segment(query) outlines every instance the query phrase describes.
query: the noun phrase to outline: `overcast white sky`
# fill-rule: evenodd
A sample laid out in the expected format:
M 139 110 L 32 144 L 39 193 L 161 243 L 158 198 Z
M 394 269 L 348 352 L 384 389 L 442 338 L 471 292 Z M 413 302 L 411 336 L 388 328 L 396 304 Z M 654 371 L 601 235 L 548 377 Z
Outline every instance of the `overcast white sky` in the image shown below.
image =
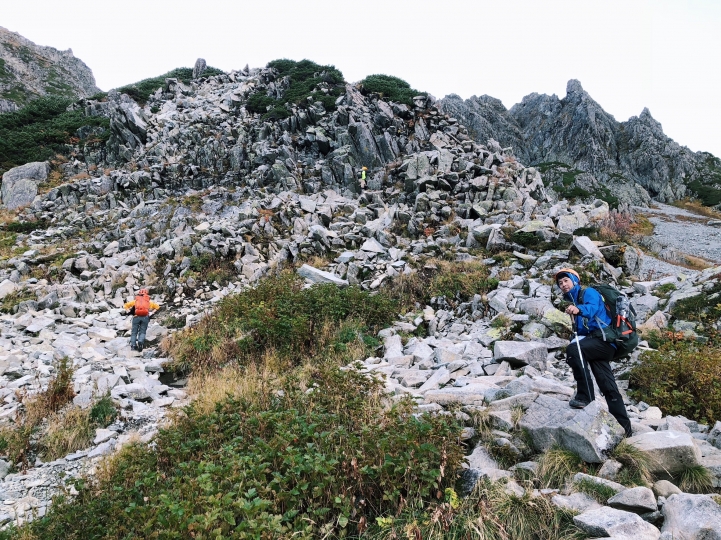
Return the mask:
M 709 151 L 721 157 L 721 1 L 717 0 L 410 0 L 205 0 L 201 2 L 156 0 L 0 0 L 0 24 L 39 44 L 62 49 L 69 48 L 93 70 L 98 85 L 103 91 L 184 66 L 191 67 L 199 56 L 222 70 L 259 67 L 276 58 L 306 59 L 337 66 L 351 82 L 370 74 L 385 73 L 404 78 L 415 88 L 442 97 L 453 92 L 465 98 L 485 94 L 499 98 L 509 108 L 531 92 L 565 95 L 566 82 L 573 78 L 580 80 L 585 90 L 620 122 L 640 113 L 647 106 L 667 135 L 695 151 Z

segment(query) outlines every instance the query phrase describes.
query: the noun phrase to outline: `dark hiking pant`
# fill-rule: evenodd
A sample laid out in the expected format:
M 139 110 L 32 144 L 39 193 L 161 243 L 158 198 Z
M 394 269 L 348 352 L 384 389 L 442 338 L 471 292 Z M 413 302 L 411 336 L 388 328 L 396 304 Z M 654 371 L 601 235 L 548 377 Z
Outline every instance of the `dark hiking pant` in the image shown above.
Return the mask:
M 132 321 L 131 332 L 131 347 L 135 348 L 136 344 L 136 339 L 138 344 L 144 344 L 146 333 L 149 323 L 149 315 L 144 316 L 134 316 Z
M 590 376 L 589 367 L 593 374 L 600 390 L 608 405 L 609 411 L 624 429 L 627 437 L 632 435 L 631 424 L 621 395 L 618 389 L 610 364 L 615 352 L 614 347 L 600 338 L 586 337 L 579 342 L 586 368 L 584 373 L 576 341 L 570 343 L 567 349 L 567 363 L 571 367 L 577 386 L 576 399 L 588 403 L 594 401 L 595 397 L 593 382 Z

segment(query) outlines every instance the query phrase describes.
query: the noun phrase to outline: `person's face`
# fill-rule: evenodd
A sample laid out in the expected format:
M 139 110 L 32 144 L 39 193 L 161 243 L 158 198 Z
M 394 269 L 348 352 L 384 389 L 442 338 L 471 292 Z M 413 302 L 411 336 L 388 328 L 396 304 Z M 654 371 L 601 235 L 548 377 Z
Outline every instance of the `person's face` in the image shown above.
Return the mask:
M 568 293 L 574 286 L 574 284 L 572 280 L 568 277 L 567 276 L 563 276 L 557 282 L 559 287 L 564 294 Z

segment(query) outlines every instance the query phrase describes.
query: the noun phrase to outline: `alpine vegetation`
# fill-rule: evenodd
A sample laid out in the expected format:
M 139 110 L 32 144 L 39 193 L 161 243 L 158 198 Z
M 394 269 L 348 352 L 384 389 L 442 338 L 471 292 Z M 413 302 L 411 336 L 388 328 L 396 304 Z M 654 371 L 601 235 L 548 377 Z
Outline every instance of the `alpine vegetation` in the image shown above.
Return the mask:
M 46 142 L 53 153 L 10 160 L 3 176 L 0 236 L 0 455 L 0 538 L 77 539 L 160 538 L 469 538 L 510 539 L 611 537 L 662 538 L 721 535 L 721 510 L 713 494 L 721 484 L 721 409 L 713 381 L 718 368 L 718 292 L 721 268 L 708 261 L 701 270 L 672 265 L 644 252 L 651 222 L 630 204 L 651 200 L 644 188 L 607 189 L 618 201 L 618 210 L 591 190 L 571 201 L 551 186 L 545 166 L 527 166 L 511 148 L 490 137 L 482 141 L 441 102 L 393 76 L 373 75 L 354 85 L 336 67 L 286 59 L 224 73 L 199 60 L 192 71 L 176 71 L 76 103 L 70 109 L 83 122 L 64 138 Z

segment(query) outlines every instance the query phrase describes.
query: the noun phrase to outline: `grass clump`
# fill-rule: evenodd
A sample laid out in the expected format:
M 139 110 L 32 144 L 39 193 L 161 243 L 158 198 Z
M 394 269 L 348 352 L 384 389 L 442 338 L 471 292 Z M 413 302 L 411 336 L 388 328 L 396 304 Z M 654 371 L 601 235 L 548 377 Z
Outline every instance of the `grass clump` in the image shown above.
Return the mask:
M 538 461 L 538 478 L 543 487 L 552 488 L 558 488 L 562 487 L 566 484 L 570 477 L 577 473 L 585 470 L 585 465 L 582 459 L 576 454 L 571 451 L 554 445 L 541 455 Z
M 610 456 L 623 465 L 622 469 L 618 473 L 616 481 L 626 486 L 647 486 L 651 481 L 652 477 L 650 471 L 650 460 L 647 454 L 646 454 L 633 445 L 629 443 L 624 439 L 610 452 Z
M 528 490 L 521 496 L 507 493 L 503 484 L 482 481 L 468 498 L 458 499 L 453 490 L 447 490 L 443 501 L 423 508 L 411 508 L 399 515 L 378 518 L 365 537 L 386 540 L 406 538 L 415 539 L 442 539 L 462 540 L 473 538 L 488 540 L 532 540 L 543 539 L 566 540 L 587 538 L 585 534 L 573 524 L 573 512 L 556 507 L 545 497 L 536 497 Z
M 47 389 L 31 397 L 24 397 L 22 404 L 25 412 L 19 414 L 14 426 L 6 426 L 0 429 L 0 451 L 6 455 L 13 464 L 20 463 L 23 471 L 28 467 L 30 453 L 36 450 L 32 444 L 34 436 L 38 431 L 44 419 L 53 415 L 66 405 L 73 400 L 74 394 L 72 379 L 73 370 L 66 357 L 56 364 L 56 374 L 49 382 Z
M 468 301 L 476 294 L 482 295 L 495 289 L 500 281 L 496 278 L 491 278 L 489 268 L 480 262 L 455 262 L 433 259 L 428 262 L 423 269 L 408 275 L 403 275 L 396 279 L 391 287 L 391 293 L 405 310 L 413 309 L 416 303 L 423 305 L 428 305 L 433 297 L 444 296 L 449 302 L 454 303 Z
M 584 493 L 592 497 L 598 502 L 605 505 L 610 498 L 617 494 L 616 490 L 601 483 L 599 483 L 586 479 L 582 479 L 582 480 L 574 482 L 574 486 L 577 491 Z
M 410 400 L 386 408 L 382 402 L 382 384 L 357 372 L 323 367 L 313 370 L 305 381 L 289 377 L 274 384 L 254 378 L 240 397 L 226 397 L 210 410 L 189 405 L 170 427 L 160 431 L 153 445 L 136 444 L 123 450 L 93 482 L 77 482 L 78 495 L 72 500 L 60 496 L 47 515 L 25 526 L 22 532 L 39 538 L 92 539 L 143 538 L 329 538 L 350 537 L 375 522 L 375 517 L 398 514 L 405 507 L 423 508 L 451 483 L 463 457 L 455 441 L 461 429 L 450 417 L 413 416 Z
M 126 94 L 140 104 L 145 104 L 150 96 L 159 88 L 163 87 L 167 78 L 175 78 L 186 84 L 190 83 L 192 79 L 193 68 L 182 67 L 174 69 L 162 75 L 150 78 L 144 79 L 135 83 L 118 88 L 117 91 Z M 208 77 L 225 73 L 220 69 L 208 66 L 201 77 Z M 101 95 L 93 97 L 100 98 L 104 96 Z
M 690 465 L 677 474 L 677 480 L 679 488 L 684 492 L 691 493 L 710 493 L 713 489 L 713 475 L 707 468 L 701 465 Z
M 109 119 L 102 117 L 86 117 L 82 110 L 67 110 L 73 100 L 52 96 L 48 96 L 33 100 L 26 106 L 16 111 L 0 115 L 0 174 L 13 167 L 30 162 L 47 160 L 55 155 L 66 151 L 65 145 L 74 142 L 82 144 L 76 135 L 78 129 L 85 126 L 97 126 L 105 129 L 100 139 L 106 140 L 109 135 Z
M 704 423 L 713 423 L 721 418 L 721 386 L 718 381 L 721 380 L 721 348 L 712 342 L 703 346 L 693 342 L 672 340 L 661 343 L 658 350 L 643 353 L 640 358 L 640 362 L 631 369 L 629 380 L 631 395 L 636 400 L 654 403 L 663 411 L 664 415 L 683 416 Z
M 304 289 L 304 280 L 291 272 L 265 279 L 257 287 L 223 299 L 214 316 L 203 319 L 198 325 L 175 334 L 166 345 L 167 351 L 175 360 L 175 367 L 181 371 L 188 371 L 192 368 L 215 368 L 234 360 L 243 364 L 259 360 L 267 351 L 273 351 L 291 364 L 298 365 L 305 358 L 323 353 L 330 354 L 330 347 L 344 326 L 356 326 L 360 334 L 373 334 L 390 323 L 395 316 L 397 303 L 384 294 L 371 295 L 356 287 L 341 289 L 333 285 L 318 285 Z
M 399 102 L 413 107 L 413 97 L 421 95 L 427 95 L 427 93 L 413 89 L 408 82 L 396 77 L 382 74 L 376 74 L 374 75 L 369 75 L 360 82 L 361 89 L 364 94 L 374 93 L 378 93 L 386 100 Z
M 8 314 L 12 314 L 14 311 L 16 306 L 25 301 L 32 300 L 36 300 L 37 296 L 31 291 L 27 289 L 18 289 L 8 294 L 0 300 L 0 312 Z

